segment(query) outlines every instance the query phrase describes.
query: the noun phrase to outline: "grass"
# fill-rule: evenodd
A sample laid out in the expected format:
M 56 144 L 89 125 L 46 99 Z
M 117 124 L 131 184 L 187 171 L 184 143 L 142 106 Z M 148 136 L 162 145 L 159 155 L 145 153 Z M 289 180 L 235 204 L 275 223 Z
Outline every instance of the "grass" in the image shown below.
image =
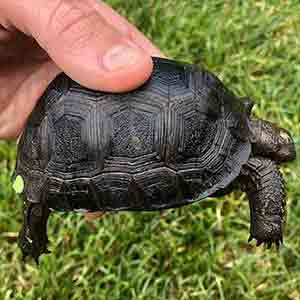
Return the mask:
M 300 299 L 300 180 L 300 168 L 299 161 L 286 165 L 283 170 L 287 182 L 288 198 L 288 216 L 285 234 L 285 244 L 279 252 L 258 248 L 247 243 L 249 227 L 249 214 L 247 200 L 239 191 L 220 200 L 212 199 L 183 208 L 166 211 L 162 216 L 158 213 L 129 213 L 111 214 L 93 223 L 87 223 L 81 215 L 69 214 L 55 214 L 51 217 L 49 227 L 52 255 L 43 256 L 39 269 L 32 263 L 23 266 L 21 256 L 15 240 L 21 223 L 21 202 L 12 191 L 10 180 L 15 161 L 15 144 L 1 141 L 0 149 L 0 300 L 17 299 L 96 299 L 183 300 L 206 299 Z M 148 0 L 110 0 L 110 4 L 134 23 L 170 57 L 180 60 L 203 65 L 215 73 L 238 95 L 247 95 L 256 100 L 255 115 L 276 122 L 291 131 L 299 146 L 300 140 L 300 35 L 300 2 L 296 0 L 252 0 L 248 1 L 228 0 Z

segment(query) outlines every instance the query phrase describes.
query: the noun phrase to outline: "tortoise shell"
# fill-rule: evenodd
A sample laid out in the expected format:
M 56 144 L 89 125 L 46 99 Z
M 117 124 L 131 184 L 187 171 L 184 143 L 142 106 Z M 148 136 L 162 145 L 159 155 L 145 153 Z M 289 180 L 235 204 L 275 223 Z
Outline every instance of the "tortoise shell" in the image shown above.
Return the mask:
M 247 162 L 251 151 L 249 139 L 248 120 L 250 112 L 248 101 L 240 99 L 227 89 L 216 76 L 203 69 L 166 59 L 154 58 L 154 69 L 152 75 L 145 84 L 135 91 L 119 94 L 115 94 L 91 90 L 83 87 L 64 74 L 60 74 L 50 85 L 30 117 L 19 142 L 16 174 L 24 178 L 26 199 L 31 202 L 45 201 L 50 209 L 63 211 L 82 210 L 90 211 L 133 210 L 154 210 L 181 206 L 212 195 L 225 188 L 239 175 L 242 165 Z

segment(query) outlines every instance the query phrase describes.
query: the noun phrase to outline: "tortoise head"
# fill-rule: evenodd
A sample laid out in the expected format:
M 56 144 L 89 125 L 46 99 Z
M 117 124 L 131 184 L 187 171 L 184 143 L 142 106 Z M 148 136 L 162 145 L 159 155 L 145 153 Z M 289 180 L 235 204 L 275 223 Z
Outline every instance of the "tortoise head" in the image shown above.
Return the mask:
M 273 123 L 267 121 L 261 120 L 253 120 L 250 122 L 251 126 L 251 136 L 252 148 L 253 154 L 258 155 L 267 156 L 273 159 L 278 162 L 282 162 L 291 161 L 296 158 L 296 149 L 295 144 L 291 135 L 286 129 L 280 127 Z

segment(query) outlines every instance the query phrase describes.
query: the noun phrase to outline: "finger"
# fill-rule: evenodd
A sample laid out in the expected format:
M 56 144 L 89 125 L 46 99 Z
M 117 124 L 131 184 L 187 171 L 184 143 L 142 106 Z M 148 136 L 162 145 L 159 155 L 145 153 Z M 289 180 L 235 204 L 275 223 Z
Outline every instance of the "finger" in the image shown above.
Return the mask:
M 103 2 L 95 4 L 95 8 L 107 22 L 117 30 L 130 39 L 135 43 L 145 50 L 149 55 L 159 57 L 165 57 L 165 55 L 143 34 L 134 26 L 128 22 L 128 21 L 109 6 Z
M 94 0 L 31 0 L 31 5 L 27 5 L 29 0 L 11 1 L 0 4 L 0 10 L 4 8 L 4 14 L 19 28 L 32 35 L 61 69 L 76 81 L 90 88 L 116 92 L 126 91 L 137 87 L 149 78 L 153 68 L 151 57 L 141 48 L 136 45 L 107 22 L 96 10 Z
M 12 74 L 2 81 L 0 75 L 0 99 L 4 101 L 1 102 L 0 117 L 0 139 L 14 139 L 19 136 L 25 125 L 27 119 L 49 83 L 49 82 L 53 80 L 57 74 L 61 72 L 53 62 L 49 62 L 42 63 L 32 62 L 32 66 L 25 66 L 21 69 L 16 70 L 15 74 Z M 8 86 L 10 83 L 14 84 L 15 88 L 13 93 L 5 92 L 5 86 L 2 88 L 2 84 Z

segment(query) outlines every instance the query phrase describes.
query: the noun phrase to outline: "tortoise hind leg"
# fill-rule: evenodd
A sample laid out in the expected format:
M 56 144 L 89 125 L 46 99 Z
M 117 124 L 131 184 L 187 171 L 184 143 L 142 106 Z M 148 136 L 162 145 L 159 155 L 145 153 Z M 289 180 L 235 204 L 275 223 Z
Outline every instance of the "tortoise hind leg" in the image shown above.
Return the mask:
M 23 255 L 23 261 L 28 256 L 32 256 L 38 265 L 39 256 L 44 253 L 50 253 L 47 249 L 48 240 L 47 231 L 47 223 L 50 212 L 47 206 L 42 203 L 32 203 L 26 200 L 25 199 L 24 206 L 24 217 L 23 226 L 19 234 L 19 240 L 18 244 L 22 251 Z
M 251 224 L 249 241 L 256 238 L 258 246 L 263 243 L 267 244 L 268 248 L 274 243 L 279 246 L 282 241 L 283 229 L 285 218 L 285 195 L 283 179 L 275 162 L 267 158 L 258 157 L 254 157 L 249 159 L 248 163 L 243 168 L 241 174 L 242 189 L 247 195 L 249 200 Z

